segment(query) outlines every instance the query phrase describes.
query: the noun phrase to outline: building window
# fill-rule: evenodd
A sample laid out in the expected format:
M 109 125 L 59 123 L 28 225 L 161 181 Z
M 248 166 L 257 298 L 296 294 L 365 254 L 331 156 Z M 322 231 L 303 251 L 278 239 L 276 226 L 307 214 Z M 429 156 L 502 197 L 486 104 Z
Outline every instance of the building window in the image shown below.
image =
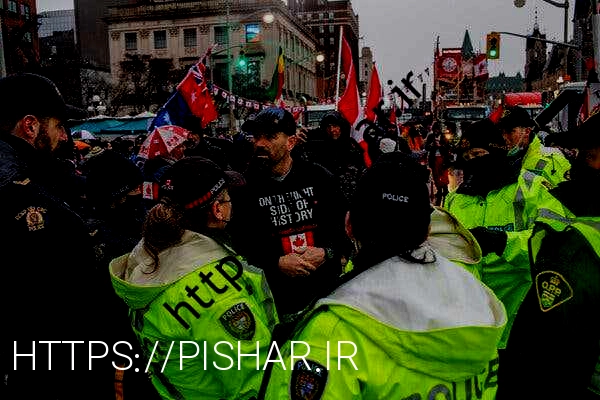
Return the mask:
M 319 27 L 319 33 L 322 33 L 320 34 L 324 33 L 324 27 L 325 26 L 321 25 Z
M 24 36 L 23 36 L 25 41 L 28 43 L 31 43 L 32 41 L 32 36 L 31 32 L 25 32 Z
M 331 20 L 334 19 L 334 12 L 329 12 L 328 14 L 328 18 Z
M 8 3 L 8 11 L 10 12 L 17 13 L 18 11 L 17 2 L 13 0 L 9 0 Z
M 223 26 L 216 26 L 214 29 L 215 35 L 215 41 L 217 44 L 224 45 L 229 45 L 229 38 L 227 32 L 227 27 Z
M 166 49 L 167 47 L 167 41 L 166 30 L 161 30 L 159 31 L 155 31 L 153 32 L 154 38 L 154 49 Z
M 335 26 L 333 25 L 329 25 L 329 33 L 334 33 L 335 31 Z
M 321 20 L 325 19 L 324 18 L 324 13 L 319 13 L 318 15 L 318 19 Z
M 306 17 L 307 21 L 311 20 L 311 14 L 309 13 L 310 14 L 306 14 Z
M 31 17 L 31 10 L 29 5 L 23 5 L 23 12 L 22 12 L 26 20 L 29 20 Z
M 188 28 L 190 29 L 185 29 L 183 30 L 184 36 L 184 47 L 196 47 L 197 45 L 197 32 L 195 28 Z
M 247 24 L 245 27 L 245 39 L 246 43 L 255 43 L 260 42 L 261 38 L 260 37 L 260 24 L 256 24 L 252 23 L 254 24 Z
M 125 41 L 125 49 L 129 51 L 137 50 L 137 33 L 134 32 L 124 33 Z
M 330 45 L 334 45 L 335 44 L 335 40 L 334 37 L 330 37 L 329 39 L 329 43 Z
M 324 38 L 320 38 L 319 41 L 321 46 L 324 46 Z

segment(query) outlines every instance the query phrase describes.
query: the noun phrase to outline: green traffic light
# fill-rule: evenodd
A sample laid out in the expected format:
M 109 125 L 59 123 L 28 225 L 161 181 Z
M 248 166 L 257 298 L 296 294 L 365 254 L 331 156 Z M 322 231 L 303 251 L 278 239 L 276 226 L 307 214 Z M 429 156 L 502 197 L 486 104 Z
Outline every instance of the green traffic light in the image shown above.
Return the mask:
M 241 67 L 245 67 L 246 65 L 246 61 L 245 59 L 241 59 L 238 61 L 238 65 Z
M 494 49 L 491 49 L 489 53 L 490 57 L 496 57 L 497 53 L 498 52 Z

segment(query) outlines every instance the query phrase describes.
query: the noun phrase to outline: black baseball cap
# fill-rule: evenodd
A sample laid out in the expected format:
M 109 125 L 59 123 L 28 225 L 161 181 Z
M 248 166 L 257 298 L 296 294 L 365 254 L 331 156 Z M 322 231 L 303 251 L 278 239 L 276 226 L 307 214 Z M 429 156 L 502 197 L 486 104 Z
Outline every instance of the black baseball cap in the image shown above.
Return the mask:
M 261 111 L 252 119 L 249 118 L 243 125 L 243 130 L 255 136 L 268 135 L 266 136 L 274 135 L 281 132 L 288 136 L 293 136 L 296 132 L 296 122 L 292 114 L 288 111 L 282 108 L 276 107 L 269 107 Z
M 187 210 L 204 207 L 213 202 L 220 193 L 230 185 L 230 178 L 218 165 L 209 159 L 198 156 L 191 156 L 177 161 L 169 167 L 167 169 L 160 179 L 160 188 L 159 192 L 160 198 L 167 197 L 183 208 Z
M 525 108 L 518 106 L 512 106 L 514 107 L 509 107 L 503 111 L 502 115 L 497 124 L 499 128 L 504 130 L 509 131 L 517 127 L 529 127 L 533 128 L 537 126 L 536 122 L 533 119 L 530 114 Z
M 354 233 L 361 241 L 368 240 L 377 243 L 392 244 L 397 247 L 411 250 L 417 248 L 427 237 L 432 210 L 427 183 L 429 178 L 429 172 L 427 168 L 411 158 L 410 155 L 399 152 L 383 153 L 360 179 L 350 207 L 350 219 Z
M 573 138 L 572 141 L 577 149 L 589 149 L 600 148 L 600 112 L 597 112 L 586 119 L 572 134 Z
M 71 119 L 79 119 L 87 116 L 86 111 L 82 109 L 66 104 L 57 86 L 49 79 L 41 75 L 29 73 L 18 73 L 0 79 L 0 119 L 17 121 L 27 115 L 33 115 L 37 117 L 54 117 L 64 121 Z

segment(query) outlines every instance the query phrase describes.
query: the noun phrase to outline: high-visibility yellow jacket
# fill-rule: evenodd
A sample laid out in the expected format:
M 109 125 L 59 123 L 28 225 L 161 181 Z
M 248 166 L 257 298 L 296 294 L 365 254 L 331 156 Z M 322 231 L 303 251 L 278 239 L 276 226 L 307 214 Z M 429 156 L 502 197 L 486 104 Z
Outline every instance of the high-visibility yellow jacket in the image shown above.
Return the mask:
M 143 285 L 124 280 L 132 269 L 148 260 L 140 244 L 133 252 L 112 261 L 110 267 L 112 282 L 116 292 L 129 306 L 133 329 L 140 342 L 151 373 L 153 385 L 164 399 L 250 399 L 257 395 L 263 376 L 262 367 L 266 359 L 274 326 L 278 321 L 271 293 L 262 270 L 249 266 L 240 256 L 228 255 L 225 249 L 213 252 L 224 257 L 212 260 L 206 260 L 206 243 L 214 250 L 215 244 L 209 237 L 188 231 L 182 243 L 161 253 L 159 267 L 185 272 L 179 277 L 162 284 Z
M 544 177 L 549 182 L 554 186 L 566 179 L 567 173 L 571 167 L 570 163 L 559 148 L 543 146 L 540 138 L 536 135 L 530 144 L 523 160 L 522 169 Z
M 326 298 L 320 300 L 289 341 L 281 349 L 282 359 L 274 363 L 266 393 L 266 399 L 413 399 L 443 398 L 462 399 L 493 399 L 497 388 L 498 357 L 496 347 L 506 320 L 505 308 L 489 288 L 482 284 L 468 271 L 437 254 L 436 261 L 421 264 L 408 262 L 398 257 L 391 258 L 366 270 L 341 286 Z
M 505 348 L 512 323 L 517 313 L 518 309 L 531 285 L 531 281 L 528 250 L 528 240 L 531 235 L 533 223 L 538 214 L 538 210 L 549 198 L 548 189 L 551 185 L 542 177 L 525 170 L 518 178 L 517 182 L 489 192 L 486 197 L 469 195 L 452 192 L 446 198 L 444 207 L 460 221 L 468 229 L 481 226 L 489 229 L 506 233 L 507 237 L 506 246 L 502 254 L 490 253 L 484 256 L 481 262 L 482 282 L 489 286 L 504 304 L 508 315 L 508 322 L 499 346 Z

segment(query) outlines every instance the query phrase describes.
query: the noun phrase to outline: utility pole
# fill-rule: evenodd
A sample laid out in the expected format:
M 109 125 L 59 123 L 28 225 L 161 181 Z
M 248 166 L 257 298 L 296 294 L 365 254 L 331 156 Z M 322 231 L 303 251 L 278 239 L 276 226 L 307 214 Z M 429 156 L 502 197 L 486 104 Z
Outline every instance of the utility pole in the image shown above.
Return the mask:
M 594 61 L 594 66 L 596 73 L 600 73 L 600 26 L 600 15 L 598 12 L 598 0 L 592 0 L 592 5 L 593 9 L 591 19 L 592 17 L 592 26 Z
M 5 59 L 4 55 L 5 49 L 3 42 L 2 29 L 1 30 L 2 23 L 2 19 L 0 15 L 0 78 L 5 77 L 6 75 L 6 68 Z
M 226 25 L 227 47 L 227 66 L 228 88 L 230 95 L 233 93 L 232 64 L 233 64 L 231 57 L 231 36 L 230 13 L 230 4 L 231 0 L 226 0 Z M 230 98 L 228 98 L 229 120 L 229 135 L 233 135 L 236 127 L 234 114 L 233 105 Z

